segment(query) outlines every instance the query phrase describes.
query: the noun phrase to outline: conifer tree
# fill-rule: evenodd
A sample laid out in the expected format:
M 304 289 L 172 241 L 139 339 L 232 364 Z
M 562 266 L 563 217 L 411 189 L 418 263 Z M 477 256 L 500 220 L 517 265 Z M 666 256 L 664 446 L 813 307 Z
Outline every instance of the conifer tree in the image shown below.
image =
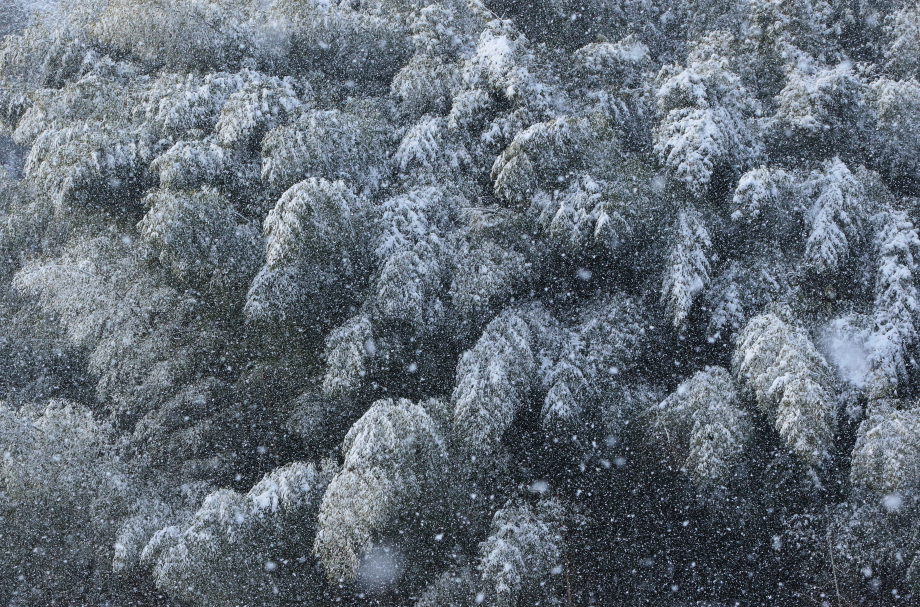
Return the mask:
M 668 267 L 663 281 L 662 299 L 673 318 L 673 325 L 679 328 L 683 326 L 695 297 L 706 285 L 710 279 L 710 264 L 706 254 L 711 246 L 710 236 L 699 213 L 691 207 L 679 213 L 675 228 L 674 244 L 668 258 Z
M 6 604 L 28 604 L 34 601 L 93 601 L 104 595 L 108 566 L 104 559 L 110 556 L 114 538 L 107 519 L 119 516 L 128 479 L 114 457 L 111 427 L 94 419 L 92 412 L 77 404 L 53 399 L 45 405 L 28 405 L 16 411 L 0 403 L 0 431 L 3 437 L 3 451 L 0 463 L 0 517 L 3 539 L 0 597 Z
M 875 289 L 875 302 L 872 332 L 867 341 L 871 369 L 868 382 L 871 386 L 869 392 L 872 396 L 895 396 L 899 394 L 898 385 L 906 379 L 912 365 L 912 353 L 917 340 L 918 293 L 913 277 L 916 270 L 915 256 L 920 242 L 916 229 L 904 212 L 891 211 L 880 213 L 876 219 L 879 227 L 876 237 L 876 246 L 878 250 L 878 267 Z
M 457 366 L 457 383 L 452 396 L 454 408 L 454 434 L 459 442 L 474 455 L 480 452 L 487 453 L 496 449 L 504 431 L 509 427 L 518 408 L 522 406 L 532 381 L 535 368 L 531 330 L 520 316 L 509 310 L 489 323 L 474 347 L 463 354 Z

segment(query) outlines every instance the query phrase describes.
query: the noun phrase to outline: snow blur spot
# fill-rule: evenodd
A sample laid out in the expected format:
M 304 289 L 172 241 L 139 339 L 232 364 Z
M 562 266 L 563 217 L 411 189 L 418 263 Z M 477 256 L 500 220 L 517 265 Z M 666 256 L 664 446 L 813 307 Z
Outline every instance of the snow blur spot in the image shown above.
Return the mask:
M 373 338 L 369 338 L 365 341 L 364 346 L 365 351 L 369 356 L 373 356 L 376 354 L 377 348 L 376 344 Z
M 358 585 L 368 592 L 381 592 L 392 586 L 398 581 L 402 567 L 402 557 L 398 550 L 390 546 L 376 546 L 363 558 L 358 571 Z
M 842 379 L 856 387 L 864 387 L 869 371 L 868 352 L 866 346 L 865 339 L 860 330 L 853 326 L 849 317 L 844 317 L 833 321 L 828 325 L 819 341 L 819 345 L 830 361 L 836 368 Z
M 543 494 L 549 490 L 550 486 L 548 482 L 544 480 L 539 480 L 534 482 L 530 485 L 529 490 L 534 493 L 538 493 Z
M 478 592 L 475 598 L 475 603 L 477 604 L 481 604 L 485 601 L 485 597 L 484 593 L 480 592 L 479 594 Z
M 896 493 L 885 496 L 882 501 L 883 505 L 888 512 L 893 512 L 899 510 L 903 503 L 903 499 L 901 495 Z
M 276 570 L 277 568 L 277 563 L 274 562 L 269 560 L 265 562 L 264 567 L 265 571 L 267 572 L 271 572 Z
M 780 536 L 776 535 L 772 537 L 772 548 L 775 550 L 781 550 L 782 546 L 782 540 Z
M 408 365 L 407 370 L 410 373 L 416 373 L 418 369 L 418 367 L 417 363 L 413 362 Z
M 579 268 L 577 271 L 577 277 L 582 280 L 586 281 L 590 280 L 593 274 L 591 271 L 584 268 Z
M 561 574 L 563 570 L 562 567 L 557 565 L 550 570 L 551 575 L 557 575 Z

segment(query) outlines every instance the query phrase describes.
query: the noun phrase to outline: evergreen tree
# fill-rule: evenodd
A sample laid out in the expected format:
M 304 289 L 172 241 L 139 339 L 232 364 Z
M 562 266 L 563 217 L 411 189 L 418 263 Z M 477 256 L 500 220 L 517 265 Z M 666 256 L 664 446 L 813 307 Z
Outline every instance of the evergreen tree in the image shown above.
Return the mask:
M 34 604 L 72 600 L 90 602 L 105 596 L 108 564 L 114 539 L 108 520 L 122 513 L 128 480 L 114 455 L 112 428 L 95 420 L 91 412 L 78 404 L 53 399 L 44 405 L 27 405 L 18 410 L 0 404 L 0 432 L 4 438 L 0 470 L 0 519 L 2 523 L 3 557 L 1 567 L 3 581 L 0 585 L 0 600 L 7 604 Z
M 664 165 L 695 195 L 701 195 L 709 184 L 715 171 L 727 167 L 736 170 L 750 164 L 760 156 L 761 148 L 747 121 L 757 108 L 737 76 L 730 70 L 726 59 L 716 54 L 704 44 L 690 55 L 687 67 L 674 64 L 663 67 L 656 78 L 657 89 L 655 93 L 661 122 L 655 132 L 655 150 Z
M 691 207 L 679 213 L 675 228 L 674 245 L 668 256 L 668 267 L 663 281 L 662 298 L 673 319 L 674 326 L 678 328 L 682 327 L 693 303 L 694 298 L 706 285 L 710 279 L 710 264 L 706 254 L 711 246 L 710 236 L 699 213 Z
M 913 364 L 912 354 L 917 338 L 918 295 L 913 277 L 916 267 L 914 256 L 920 243 L 915 226 L 902 211 L 881 212 L 877 218 L 879 229 L 876 235 L 876 244 L 879 257 L 872 333 L 867 341 L 871 369 L 869 379 L 871 397 L 898 395 L 898 384 L 905 380 Z
M 523 404 L 529 390 L 536 364 L 534 359 L 531 330 L 526 321 L 510 309 L 489 323 L 474 347 L 463 354 L 457 366 L 457 382 L 452 397 L 454 405 L 454 434 L 459 442 L 474 455 L 495 450 L 503 434 L 512 423 L 515 413 Z

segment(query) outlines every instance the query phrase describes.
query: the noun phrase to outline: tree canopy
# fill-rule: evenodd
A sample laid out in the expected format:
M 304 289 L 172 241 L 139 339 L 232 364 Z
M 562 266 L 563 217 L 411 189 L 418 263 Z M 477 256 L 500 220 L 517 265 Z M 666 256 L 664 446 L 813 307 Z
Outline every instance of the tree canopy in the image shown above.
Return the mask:
M 655 605 L 908 605 L 920 592 L 920 9 L 907 0 L 546 0 L 10 0 L 0 3 L 0 606 L 133 605 L 156 607 Z

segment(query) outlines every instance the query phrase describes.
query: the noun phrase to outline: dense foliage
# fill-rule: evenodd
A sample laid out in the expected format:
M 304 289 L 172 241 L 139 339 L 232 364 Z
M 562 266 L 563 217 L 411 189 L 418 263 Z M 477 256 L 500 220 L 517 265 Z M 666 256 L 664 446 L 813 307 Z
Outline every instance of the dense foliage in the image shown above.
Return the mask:
M 907 605 L 920 588 L 920 12 L 907 0 L 103 0 L 5 1 L 0 10 L 0 604 L 18 607 L 56 605 L 259 606 L 304 605 L 532 606 L 539 605 Z

